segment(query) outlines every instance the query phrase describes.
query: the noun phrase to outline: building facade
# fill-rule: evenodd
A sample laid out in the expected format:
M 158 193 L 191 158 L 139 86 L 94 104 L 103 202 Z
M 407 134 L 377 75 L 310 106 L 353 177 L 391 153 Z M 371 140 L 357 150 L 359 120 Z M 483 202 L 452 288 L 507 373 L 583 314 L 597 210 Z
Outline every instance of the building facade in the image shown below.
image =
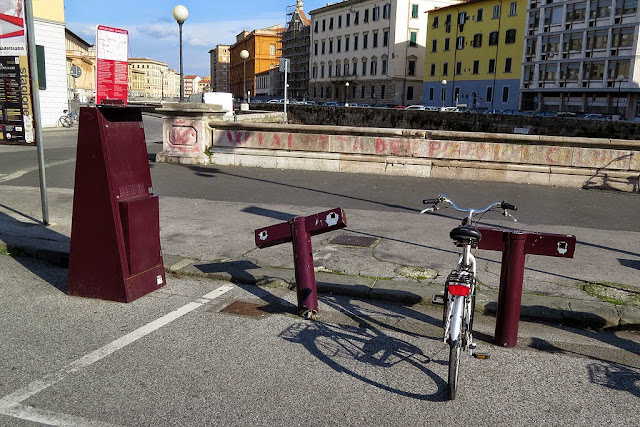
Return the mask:
M 230 88 L 231 92 L 235 98 L 242 98 L 246 95 L 244 92 L 244 86 L 251 97 L 255 93 L 256 85 L 255 78 L 256 74 L 278 67 L 280 58 L 282 33 L 285 29 L 277 25 L 260 30 L 255 30 L 250 32 L 246 30 L 236 36 L 236 43 L 230 47 Z M 241 50 L 248 50 L 249 56 L 245 61 L 240 56 Z M 245 83 L 245 66 L 246 68 L 246 86 Z
M 171 72 L 166 63 L 145 57 L 141 58 L 129 58 L 129 69 L 144 72 L 144 85 L 141 98 L 160 100 L 169 97 L 175 97 L 175 93 L 171 89 L 171 84 L 172 76 L 175 72 Z
M 67 69 L 67 89 L 68 99 L 78 101 L 82 103 L 90 102 L 95 97 L 95 85 L 96 81 L 95 68 L 95 50 L 90 48 L 93 46 L 65 27 L 65 38 Z M 73 77 L 71 71 L 74 66 L 79 68 L 81 72 L 80 77 Z
M 310 25 L 310 21 L 307 17 L 303 9 L 303 0 L 297 0 L 296 4 L 288 14 L 288 25 L 286 30 L 282 35 L 282 57 L 289 59 L 289 72 L 287 77 L 288 89 L 288 97 L 299 99 L 307 99 L 308 95 L 309 79 Z M 282 88 L 284 84 L 282 80 Z
M 230 45 L 218 45 L 209 51 L 210 57 L 211 79 L 211 90 L 215 92 L 230 92 Z
M 428 27 L 425 66 L 426 70 L 422 96 L 424 105 L 441 107 L 446 106 L 463 106 L 505 110 L 518 110 L 523 44 L 528 0 L 470 0 L 466 2 L 437 9 L 428 13 Z
M 619 114 L 630 120 L 640 116 L 638 97 L 640 90 L 640 68 L 637 61 L 639 50 L 638 40 L 640 19 L 638 15 L 637 0 L 588 0 L 553 2 L 531 0 L 526 23 L 525 45 L 523 65 L 521 107 L 528 110 L 579 111 L 594 113 Z
M 209 76 L 204 76 L 198 83 L 198 87 L 197 91 L 200 92 L 207 92 L 211 91 L 211 77 Z
M 201 79 L 198 75 L 187 75 L 183 77 L 184 83 L 184 97 L 187 98 L 192 94 L 198 92 L 198 86 Z
M 427 11 L 439 6 L 451 4 L 457 2 L 445 0 L 434 1 L 428 0 L 391 0 L 386 2 L 373 0 L 348 0 L 311 11 L 310 62 L 311 77 L 309 86 L 310 98 L 319 101 L 347 101 L 351 103 L 384 104 L 400 104 L 405 105 L 421 103 L 424 69 L 424 60 L 427 29 Z

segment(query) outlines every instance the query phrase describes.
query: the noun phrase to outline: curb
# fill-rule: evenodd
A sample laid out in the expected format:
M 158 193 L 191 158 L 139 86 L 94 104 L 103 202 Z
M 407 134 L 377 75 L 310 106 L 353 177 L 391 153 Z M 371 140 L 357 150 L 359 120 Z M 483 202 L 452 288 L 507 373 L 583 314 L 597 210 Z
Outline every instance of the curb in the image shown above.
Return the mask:
M 619 305 L 598 301 L 590 301 L 538 295 L 522 294 L 521 320 L 550 322 L 581 328 L 600 330 L 640 330 L 640 307 L 629 305 Z M 375 299 L 409 305 L 433 305 L 432 298 L 434 294 L 442 294 L 442 285 L 414 281 L 384 280 L 338 274 L 316 271 L 317 290 L 319 294 L 336 295 L 360 299 Z M 164 254 L 163 259 L 166 273 L 178 276 L 182 275 L 219 280 L 240 284 L 293 289 L 295 285 L 295 274 L 293 269 L 262 267 L 248 260 L 235 260 L 215 262 L 190 259 L 175 255 Z M 44 244 L 29 245 L 7 242 L 0 239 L 0 250 L 16 256 L 28 256 L 44 260 L 63 267 L 68 267 L 69 259 L 68 243 L 48 241 Z M 498 293 L 496 291 L 479 289 L 476 298 L 476 310 L 484 314 L 495 315 L 497 308 Z M 41 243 L 42 239 L 30 239 Z M 24 243 L 25 237 L 19 238 Z

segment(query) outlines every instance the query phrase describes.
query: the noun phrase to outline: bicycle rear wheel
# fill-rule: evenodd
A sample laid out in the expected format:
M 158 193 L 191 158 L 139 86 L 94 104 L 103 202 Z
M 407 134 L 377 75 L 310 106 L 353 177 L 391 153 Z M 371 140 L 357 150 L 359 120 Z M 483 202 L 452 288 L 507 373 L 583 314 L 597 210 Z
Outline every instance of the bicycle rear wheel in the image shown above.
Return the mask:
M 450 350 L 448 370 L 448 396 L 449 400 L 454 400 L 456 396 L 459 372 L 459 368 L 461 352 L 461 344 L 459 340 L 451 341 Z
M 67 116 L 61 116 L 59 119 L 58 124 L 62 127 L 70 127 L 71 125 L 71 123 Z

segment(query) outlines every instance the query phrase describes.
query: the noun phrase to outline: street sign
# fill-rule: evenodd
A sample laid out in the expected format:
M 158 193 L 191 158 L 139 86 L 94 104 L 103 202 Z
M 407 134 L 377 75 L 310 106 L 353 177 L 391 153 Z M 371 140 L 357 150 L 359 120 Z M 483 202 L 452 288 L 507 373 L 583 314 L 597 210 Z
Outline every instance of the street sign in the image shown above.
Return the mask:
M 280 72 L 290 72 L 290 60 L 286 58 L 280 58 L 280 62 L 279 69 Z
M 96 41 L 96 55 L 97 59 L 96 72 L 96 105 L 103 104 L 103 100 L 120 100 L 125 104 L 127 103 L 128 87 L 128 31 L 121 29 L 99 25 L 97 28 Z
M 70 76 L 75 77 L 73 78 L 78 78 L 82 75 L 82 71 L 81 68 L 73 64 L 70 70 Z

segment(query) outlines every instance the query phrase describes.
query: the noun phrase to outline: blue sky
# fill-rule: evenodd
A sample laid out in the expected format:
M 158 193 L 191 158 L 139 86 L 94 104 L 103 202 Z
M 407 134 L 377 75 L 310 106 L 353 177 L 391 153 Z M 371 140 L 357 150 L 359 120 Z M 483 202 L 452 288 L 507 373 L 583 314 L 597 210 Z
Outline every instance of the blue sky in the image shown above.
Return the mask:
M 219 44 L 234 44 L 236 35 L 244 29 L 250 30 L 263 28 L 277 24 L 285 25 L 287 6 L 295 4 L 295 0 L 245 0 L 239 1 L 210 0 L 65 0 L 65 19 L 68 28 L 88 42 L 94 44 L 96 25 L 104 25 L 129 30 L 129 57 L 148 57 L 168 63 L 171 68 L 179 70 L 178 25 L 171 14 L 174 5 L 181 4 L 189 8 L 189 17 L 183 26 L 184 62 L 184 74 L 210 75 L 208 50 Z M 305 13 L 328 4 L 328 0 L 304 0 Z

